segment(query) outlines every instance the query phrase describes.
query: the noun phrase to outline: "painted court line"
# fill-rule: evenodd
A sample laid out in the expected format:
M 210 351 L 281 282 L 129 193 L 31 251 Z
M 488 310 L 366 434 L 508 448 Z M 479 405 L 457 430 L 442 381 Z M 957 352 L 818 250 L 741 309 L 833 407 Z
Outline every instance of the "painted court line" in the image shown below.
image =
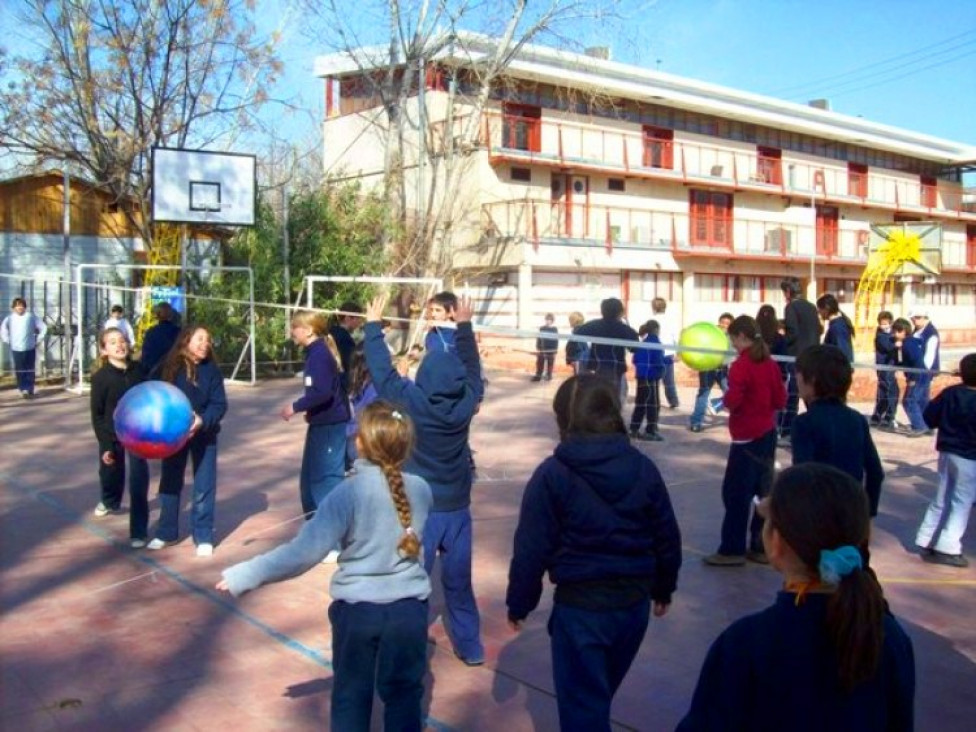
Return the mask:
M 314 663 L 328 670 L 332 670 L 331 661 L 320 653 L 242 610 L 232 601 L 199 586 L 178 572 L 142 553 L 131 553 L 131 558 L 167 576 L 192 593 L 204 598 L 259 630 L 287 648 L 298 653 Z M 92 524 L 71 511 L 56 498 L 36 489 L 17 489 L 19 493 L 24 493 L 50 507 L 63 516 L 82 526 L 88 532 L 116 548 L 123 549 L 124 545 L 115 540 L 106 530 Z M 426 717 L 425 724 L 438 732 L 456 732 L 452 727 L 432 717 Z M 0 474 L 0 480 L 7 486 L 13 486 L 6 474 Z

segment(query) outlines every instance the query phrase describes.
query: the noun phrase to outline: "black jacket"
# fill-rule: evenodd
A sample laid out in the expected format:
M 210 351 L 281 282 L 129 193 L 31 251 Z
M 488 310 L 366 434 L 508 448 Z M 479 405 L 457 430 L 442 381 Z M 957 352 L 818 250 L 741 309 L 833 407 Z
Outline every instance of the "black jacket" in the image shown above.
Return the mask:
M 91 419 L 101 453 L 112 451 L 117 441 L 114 425 L 114 413 L 118 403 L 126 391 L 145 380 L 142 371 L 136 363 L 130 363 L 128 368 L 122 370 L 106 362 L 92 377 L 90 397 Z
M 787 355 L 796 357 L 807 348 L 818 344 L 820 339 L 821 327 L 818 311 L 814 305 L 805 299 L 799 298 L 791 300 L 786 306 L 784 313 Z
M 938 429 L 936 447 L 938 451 L 951 453 L 970 460 L 976 460 L 976 388 L 958 384 L 945 389 L 929 402 L 923 413 L 924 420 L 929 427 Z

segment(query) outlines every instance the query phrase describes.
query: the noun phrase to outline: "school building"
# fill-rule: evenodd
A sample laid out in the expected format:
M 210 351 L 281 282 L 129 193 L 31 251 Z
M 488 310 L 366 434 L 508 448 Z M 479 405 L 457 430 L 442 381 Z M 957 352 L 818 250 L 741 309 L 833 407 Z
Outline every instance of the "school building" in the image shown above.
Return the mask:
M 897 274 L 879 292 L 882 306 L 900 316 L 919 303 L 927 305 L 947 344 L 976 342 L 976 200 L 963 186 L 963 173 L 976 169 L 976 147 L 832 112 L 825 101 L 801 105 L 615 62 L 605 48 L 579 54 L 525 45 L 481 98 L 481 72 L 496 49 L 492 38 L 464 34 L 422 69 L 362 65 L 369 52 L 318 57 L 314 71 L 324 82 L 326 116 L 323 125 L 325 175 L 377 185 L 384 175 L 386 115 L 378 90 L 387 74 L 415 75 L 404 112 L 424 133 L 408 132 L 396 156 L 402 161 L 409 208 L 440 188 L 427 212 L 446 206 L 452 213 L 435 237 L 455 288 L 469 287 L 478 302 L 482 323 L 536 329 L 546 312 L 555 312 L 561 329 L 573 309 L 595 317 L 603 297 L 621 297 L 633 324 L 650 317 L 650 298 L 664 296 L 684 324 L 715 319 L 723 311 L 754 314 L 763 302 L 784 308 L 779 283 L 784 276 L 800 277 L 811 299 L 824 292 L 835 293 L 850 316 L 869 250 L 879 241 L 872 226 L 903 224 L 925 233 L 930 265 L 933 247 L 940 256 L 938 275 L 922 270 Z

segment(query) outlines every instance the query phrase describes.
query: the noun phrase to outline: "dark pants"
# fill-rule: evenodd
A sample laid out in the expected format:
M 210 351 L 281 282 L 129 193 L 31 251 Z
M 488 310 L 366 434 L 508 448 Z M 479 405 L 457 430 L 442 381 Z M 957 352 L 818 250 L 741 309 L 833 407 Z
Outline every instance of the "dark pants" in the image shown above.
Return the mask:
M 102 453 L 99 451 L 99 475 L 101 487 L 101 504 L 114 511 L 120 507 L 126 482 L 126 462 L 128 458 L 128 482 L 130 497 L 130 539 L 146 539 L 148 535 L 148 493 L 149 471 L 146 460 L 133 454 L 127 454 L 117 443 L 112 451 L 114 463 L 107 466 L 102 460 Z
M 765 497 L 768 493 L 772 483 L 776 437 L 776 430 L 771 430 L 763 436 L 747 443 L 733 443 L 730 448 L 722 489 L 722 497 L 725 510 L 721 531 L 721 544 L 718 551 L 721 555 L 745 555 L 747 524 L 749 531 L 749 548 L 754 551 L 763 551 L 761 536 L 763 521 L 754 510 L 750 525 L 749 514 L 754 496 Z
M 325 498 L 344 478 L 346 461 L 346 422 L 333 424 L 308 424 L 300 474 L 300 494 L 302 510 L 307 520 L 312 518 L 317 507 Z
M 791 435 L 792 423 L 798 413 L 799 405 L 799 394 L 796 379 L 795 365 L 792 361 L 786 364 L 786 376 L 787 398 L 785 409 L 780 412 L 779 433 L 781 437 L 788 437 Z
M 918 403 L 920 412 L 924 412 L 931 399 L 931 386 L 934 377 L 930 371 L 926 373 L 921 373 L 917 375 L 917 394 L 916 398 Z M 923 424 L 923 428 L 927 426 Z
M 599 611 L 586 610 L 559 603 L 554 603 L 548 626 L 551 642 L 552 663 L 560 726 L 561 731 L 597 732 L 610 731 L 610 712 L 612 700 L 639 650 L 648 625 L 650 608 L 650 600 L 644 600 L 626 609 Z
M 213 434 L 203 434 L 197 433 L 182 450 L 162 461 L 160 489 L 160 516 L 157 532 L 158 539 L 170 542 L 178 540 L 179 534 L 180 497 L 184 484 L 184 476 L 188 458 L 192 459 L 193 475 L 193 499 L 191 519 L 192 534 L 195 544 L 214 544 L 215 499 L 217 483 L 217 436 Z
M 462 658 L 470 661 L 483 659 L 484 651 L 480 636 L 480 617 L 473 591 L 471 575 L 472 549 L 472 526 L 470 508 L 454 511 L 430 511 L 423 533 L 424 569 L 431 575 L 436 557 L 440 555 L 441 575 L 447 618 L 446 630 L 455 650 Z
M 666 357 L 664 361 L 664 371 L 663 382 L 665 398 L 670 408 L 677 408 L 679 405 L 679 399 L 676 387 L 673 357 Z
M 635 404 L 630 423 L 630 431 L 639 431 L 641 425 L 646 417 L 647 433 L 656 433 L 658 429 L 660 406 L 660 379 L 649 379 L 638 376 L 636 380 L 637 389 L 635 399 Z
M 923 391 L 927 396 L 927 386 L 923 389 L 921 383 L 913 378 L 908 378 L 906 381 L 906 386 L 903 398 L 903 406 L 909 419 L 911 430 L 925 430 L 927 426 L 923 418 L 921 402 L 923 401 L 922 397 Z
M 553 352 L 538 352 L 536 358 L 536 376 L 541 378 L 544 374 L 547 379 L 551 379 L 554 367 L 555 353 Z
M 11 350 L 18 390 L 30 394 L 34 394 L 35 381 L 36 348 L 26 351 Z
M 387 604 L 335 601 L 330 605 L 328 614 L 332 628 L 332 657 L 334 676 L 331 704 L 331 729 L 353 732 L 369 731 L 375 689 L 384 705 L 384 729 L 408 732 L 419 732 L 424 728 L 421 706 L 427 662 L 427 626 L 428 602 L 415 599 L 404 599 Z
M 890 424 L 895 420 L 899 395 L 899 388 L 893 371 L 877 371 L 877 391 L 874 411 L 871 420 L 883 424 Z

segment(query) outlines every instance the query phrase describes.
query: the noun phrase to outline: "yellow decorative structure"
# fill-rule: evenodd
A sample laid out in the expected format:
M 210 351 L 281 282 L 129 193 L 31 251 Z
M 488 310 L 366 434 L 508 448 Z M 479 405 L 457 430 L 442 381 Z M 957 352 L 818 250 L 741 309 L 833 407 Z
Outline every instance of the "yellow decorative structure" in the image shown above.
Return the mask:
M 181 260 L 181 226 L 173 224 L 155 223 L 152 246 L 148 249 L 148 263 L 150 267 L 179 265 Z M 180 271 L 175 269 L 151 269 L 145 270 L 143 285 L 147 294 L 153 286 L 174 286 L 178 284 Z M 141 344 L 144 332 L 154 324 L 153 314 L 147 297 L 145 306 L 140 318 L 134 325 L 137 343 Z
M 860 350 L 870 350 L 878 313 L 882 308 L 887 290 L 889 303 L 894 300 L 895 278 L 904 275 L 937 276 L 941 270 L 941 251 L 942 229 L 940 224 L 914 222 L 889 225 L 871 225 L 868 259 L 860 280 L 855 298 L 855 326 Z

